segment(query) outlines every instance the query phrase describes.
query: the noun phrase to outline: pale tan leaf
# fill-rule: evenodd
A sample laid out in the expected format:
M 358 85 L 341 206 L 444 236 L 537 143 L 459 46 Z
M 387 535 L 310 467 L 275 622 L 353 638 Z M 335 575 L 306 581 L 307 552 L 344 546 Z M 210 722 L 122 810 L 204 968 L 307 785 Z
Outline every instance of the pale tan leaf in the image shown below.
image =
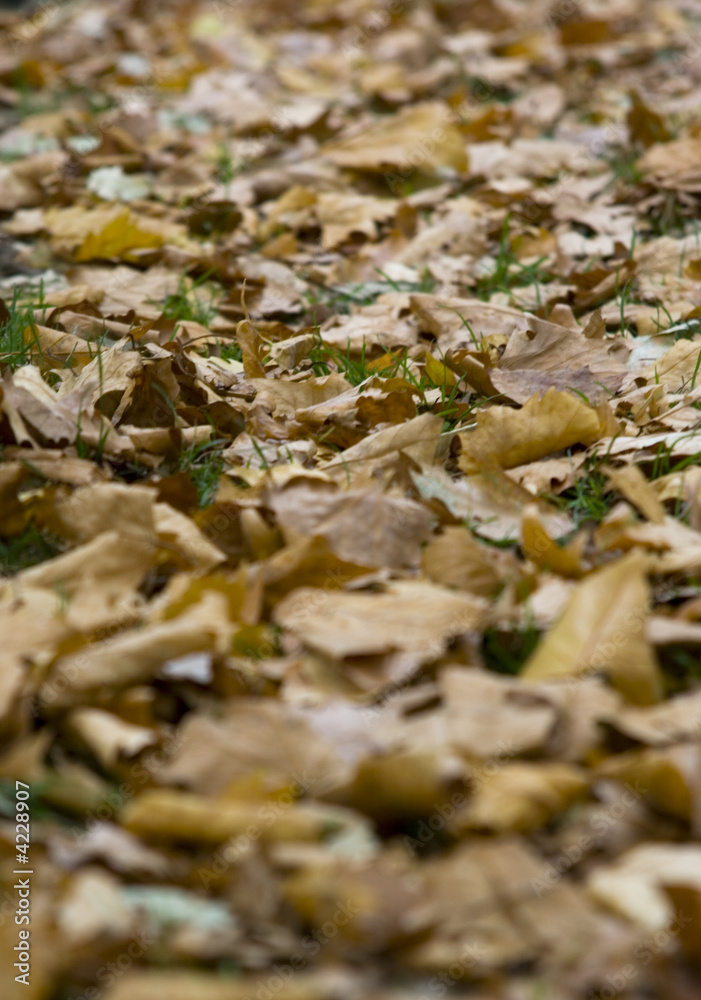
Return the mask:
M 440 130 L 440 137 L 426 147 L 417 166 L 425 173 L 435 173 L 438 167 L 447 166 L 462 172 L 467 166 L 466 143 L 458 128 L 450 122 L 450 110 L 442 103 L 434 102 L 406 107 L 393 116 L 387 116 L 346 138 L 341 137 L 326 144 L 322 150 L 323 154 L 340 166 L 377 171 L 399 168 L 415 169 L 416 163 L 411 160 L 417 148 L 417 138 Z
M 419 653 L 427 660 L 440 656 L 449 640 L 480 626 L 485 614 L 485 601 L 475 596 L 455 593 L 430 584 L 406 582 L 393 584 L 380 594 L 339 592 L 301 588 L 293 593 L 275 608 L 275 618 L 281 625 L 300 637 L 311 647 L 333 657 L 376 654 L 396 650 L 405 650 Z

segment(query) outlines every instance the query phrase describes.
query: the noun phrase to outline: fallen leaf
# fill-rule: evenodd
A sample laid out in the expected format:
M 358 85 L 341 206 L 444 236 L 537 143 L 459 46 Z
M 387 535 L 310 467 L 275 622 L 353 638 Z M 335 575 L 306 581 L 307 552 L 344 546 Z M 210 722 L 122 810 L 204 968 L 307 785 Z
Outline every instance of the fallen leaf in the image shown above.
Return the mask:
M 492 461 L 504 468 L 510 468 L 540 459 L 576 444 L 589 445 L 598 440 L 601 434 L 600 420 L 596 411 L 571 394 L 548 389 L 543 397 L 533 396 L 517 412 L 508 407 L 492 407 L 477 414 L 477 428 L 471 432 L 462 432 L 459 436 L 463 449 L 460 461 L 461 468 L 467 472 L 478 471 L 478 462 Z
M 370 594 L 328 591 L 299 588 L 275 608 L 275 619 L 283 627 L 300 636 L 309 646 L 335 658 L 357 655 L 368 655 L 404 649 L 419 654 L 427 661 L 440 655 L 450 640 L 479 626 L 484 617 L 485 603 L 477 597 L 454 593 L 432 585 L 407 582 L 390 585 L 384 593 Z
M 375 171 L 413 169 L 412 154 L 418 152 L 419 168 L 426 173 L 435 173 L 439 167 L 447 166 L 459 171 L 466 171 L 467 157 L 465 143 L 458 128 L 450 122 L 450 112 L 446 106 L 438 102 L 432 102 L 402 109 L 397 114 L 367 125 L 354 135 L 333 140 L 322 148 L 322 153 L 336 164 L 354 169 Z M 426 147 L 425 152 L 421 150 L 417 138 L 437 130 L 440 134 L 438 139 Z
M 648 704 L 661 698 L 661 679 L 654 655 L 644 636 L 644 627 L 648 598 L 644 559 L 639 553 L 633 553 L 591 574 L 578 585 L 562 617 L 542 640 L 523 669 L 522 676 L 528 681 L 538 681 L 548 678 L 580 677 L 595 672 L 605 672 L 615 687 L 634 703 Z

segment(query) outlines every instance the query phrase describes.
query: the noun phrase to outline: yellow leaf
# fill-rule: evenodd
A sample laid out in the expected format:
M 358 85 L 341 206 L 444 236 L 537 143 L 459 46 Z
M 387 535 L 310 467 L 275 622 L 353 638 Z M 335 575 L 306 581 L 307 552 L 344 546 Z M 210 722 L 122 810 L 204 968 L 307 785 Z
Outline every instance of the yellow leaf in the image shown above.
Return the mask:
M 397 364 L 399 353 L 396 355 L 390 352 L 386 352 L 380 357 L 368 363 L 367 366 L 368 371 L 380 375 L 387 370 L 395 368 Z
M 614 778 L 636 789 L 643 800 L 660 813 L 674 817 L 688 823 L 698 811 L 698 747 L 692 743 L 682 743 L 675 746 L 631 751 L 608 758 L 599 768 L 599 774 L 606 778 Z
M 647 149 L 657 143 L 667 143 L 673 138 L 662 117 L 645 103 L 637 92 L 633 90 L 631 94 L 632 106 L 627 113 L 627 123 L 632 141 L 641 142 Z
M 430 381 L 436 386 L 444 386 L 452 388 L 458 383 L 455 374 L 441 361 L 437 359 L 429 352 L 427 352 L 425 362 L 425 372 Z
M 650 483 L 637 465 L 630 465 L 619 469 L 611 469 L 606 471 L 607 476 L 613 486 L 650 521 L 655 524 L 665 524 L 665 509 Z
M 109 258 L 121 256 L 127 251 L 138 249 L 160 247 L 164 240 L 156 233 L 140 227 L 138 221 L 126 207 L 102 228 L 87 235 L 75 253 L 76 262 L 102 258 Z
M 662 692 L 661 678 L 654 654 L 643 633 L 648 610 L 649 590 L 645 576 L 645 558 L 640 552 L 635 552 L 589 575 L 576 589 L 561 619 L 542 640 L 521 673 L 525 680 L 540 681 L 552 678 L 577 677 L 597 672 L 606 672 L 615 687 L 633 703 L 648 704 L 659 700 Z
M 250 319 L 245 302 L 245 281 L 241 293 L 241 304 L 246 318 L 239 322 L 236 329 L 236 339 L 241 349 L 244 372 L 246 378 L 265 378 L 265 371 L 262 361 L 266 353 L 261 335 Z
M 568 578 L 580 578 L 584 572 L 581 562 L 581 550 L 585 540 L 583 535 L 572 545 L 565 548 L 558 545 L 551 537 L 541 521 L 538 509 L 533 505 L 524 511 L 521 527 L 522 546 L 525 556 L 542 569 L 546 569 Z
M 323 148 L 325 155 L 338 165 L 363 170 L 383 170 L 393 166 L 412 173 L 417 169 L 424 173 L 435 173 L 440 166 L 447 166 L 459 171 L 465 171 L 468 164 L 465 140 L 457 126 L 451 123 L 452 112 L 442 102 L 431 102 L 402 109 L 396 115 L 384 116 L 356 135 L 327 143 Z
M 125 828 L 145 838 L 160 841 L 164 839 L 218 844 L 230 838 L 245 835 L 247 828 L 260 822 L 260 806 L 255 802 L 214 800 L 210 797 L 163 789 L 148 791 L 126 803 L 120 814 L 120 821 Z M 330 829 L 341 830 L 349 817 L 345 811 L 337 807 L 319 803 L 313 803 L 286 810 L 269 829 L 271 838 L 277 840 L 312 841 L 317 840 Z
M 505 406 L 495 406 L 477 414 L 477 430 L 459 434 L 463 450 L 459 467 L 468 473 L 477 471 L 480 462 L 488 460 L 508 469 L 532 462 L 576 444 L 591 445 L 601 436 L 600 418 L 594 409 L 572 394 L 549 388 L 542 397 L 535 395 L 529 398 L 519 411 Z
M 486 774 L 479 783 L 465 810 L 459 812 L 450 824 L 451 833 L 459 834 L 474 829 L 527 832 L 543 825 L 568 807 L 587 791 L 587 779 L 583 772 L 572 765 L 559 762 L 541 762 L 537 764 L 523 761 L 503 763 L 494 773 Z

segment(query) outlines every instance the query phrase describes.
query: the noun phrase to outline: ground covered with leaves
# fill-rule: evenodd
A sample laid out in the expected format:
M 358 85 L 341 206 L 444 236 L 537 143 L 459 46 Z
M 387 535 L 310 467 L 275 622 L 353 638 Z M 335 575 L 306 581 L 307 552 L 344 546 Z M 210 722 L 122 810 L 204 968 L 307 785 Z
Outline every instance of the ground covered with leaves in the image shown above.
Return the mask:
M 51 3 L 0 16 L 0 630 L 0 939 L 4 998 L 107 1000 L 697 1000 L 701 937 L 701 109 L 701 10 L 689 1 L 352 0 Z M 18 897 L 17 872 L 29 871 L 29 904 Z M 30 845 L 16 832 L 29 813 Z M 14 915 L 30 915 L 26 940 Z

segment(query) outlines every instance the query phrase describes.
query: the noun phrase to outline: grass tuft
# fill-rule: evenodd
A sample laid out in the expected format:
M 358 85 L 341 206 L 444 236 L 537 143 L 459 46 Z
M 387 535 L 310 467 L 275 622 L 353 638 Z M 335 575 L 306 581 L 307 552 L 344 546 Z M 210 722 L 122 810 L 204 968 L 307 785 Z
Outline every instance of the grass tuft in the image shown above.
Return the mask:
M 20 571 L 55 557 L 63 550 L 60 541 L 49 533 L 41 531 L 34 523 L 30 523 L 21 534 L 11 538 L 0 536 L 0 575 L 5 576 L 10 576 Z
M 183 276 L 180 278 L 177 291 L 167 296 L 163 303 L 163 316 L 168 319 L 196 322 L 208 329 L 217 314 L 214 304 L 215 296 L 214 292 L 210 292 L 209 301 L 205 301 L 198 292 L 211 273 L 209 272 L 194 281 Z
M 475 284 L 475 296 L 487 301 L 497 292 L 507 293 L 515 289 L 535 285 L 537 291 L 539 284 L 548 284 L 555 276 L 541 267 L 546 258 L 542 257 L 528 265 L 521 264 L 516 258 L 511 250 L 509 236 L 509 215 L 504 223 L 496 256 L 494 269 L 490 273 L 478 278 Z
M 180 454 L 178 466 L 178 470 L 187 472 L 197 491 L 199 507 L 206 507 L 213 502 L 218 489 L 220 477 L 224 467 L 224 460 L 221 454 L 225 441 L 218 439 L 194 444 Z
M 12 302 L 4 303 L 0 299 L 0 371 L 9 369 L 11 371 L 30 362 L 33 343 L 36 339 L 35 310 L 41 308 L 46 309 L 50 308 L 43 300 L 43 287 L 39 286 L 39 303 L 24 300 L 18 288 L 14 288 Z

